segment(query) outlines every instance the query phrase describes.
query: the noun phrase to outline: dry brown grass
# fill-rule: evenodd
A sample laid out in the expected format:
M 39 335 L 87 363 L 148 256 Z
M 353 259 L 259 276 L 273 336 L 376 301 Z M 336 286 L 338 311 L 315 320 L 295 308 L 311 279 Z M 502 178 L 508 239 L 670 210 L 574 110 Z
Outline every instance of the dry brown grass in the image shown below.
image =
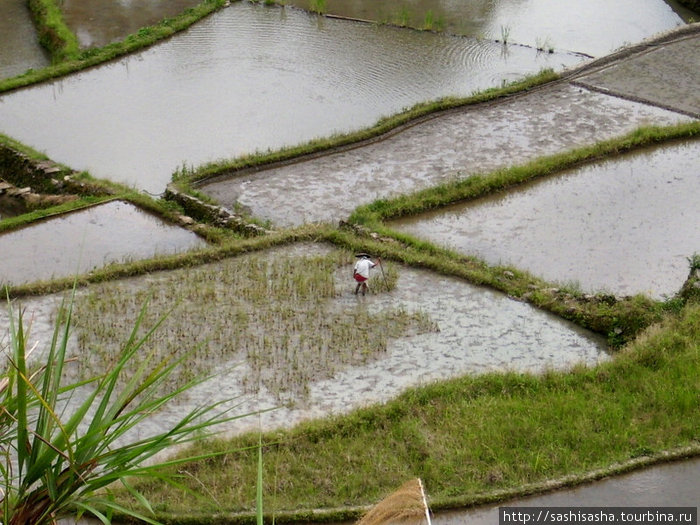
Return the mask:
M 417 478 L 405 483 L 398 489 L 382 500 L 358 521 L 356 525 L 383 525 L 396 523 L 407 524 L 417 524 L 428 523 L 427 508 L 421 481 Z

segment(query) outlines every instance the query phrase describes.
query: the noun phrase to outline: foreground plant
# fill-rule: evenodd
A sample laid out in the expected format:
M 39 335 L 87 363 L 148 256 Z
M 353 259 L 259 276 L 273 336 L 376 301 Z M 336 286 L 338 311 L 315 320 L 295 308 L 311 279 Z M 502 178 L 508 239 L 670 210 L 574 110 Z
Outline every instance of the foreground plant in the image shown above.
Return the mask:
M 144 307 L 117 360 L 107 372 L 92 379 L 63 386 L 72 313 L 72 302 L 63 310 L 64 316 L 56 321 L 52 339 L 41 366 L 30 367 L 27 334 L 21 311 L 15 316 L 10 304 L 10 332 L 8 338 L 0 338 L 7 343 L 7 362 L 1 371 L 0 382 L 0 522 L 7 525 L 53 525 L 63 517 L 91 514 L 105 524 L 111 523 L 111 516 L 116 510 L 149 523 L 158 523 L 139 511 L 122 507 L 112 498 L 111 487 L 117 481 L 137 499 L 149 514 L 152 510 L 146 500 L 132 488 L 127 479 L 131 477 L 156 479 L 178 485 L 175 479 L 156 472 L 154 464 L 146 466 L 145 462 L 172 446 L 201 440 L 210 427 L 243 416 L 230 416 L 219 404 L 199 407 L 185 414 L 173 428 L 150 437 L 134 438 L 134 428 L 183 392 L 201 381 L 193 381 L 167 394 L 161 394 L 159 387 L 182 361 L 165 359 L 155 363 L 146 358 L 125 382 L 119 379 L 128 362 L 138 353 L 163 319 L 141 336 L 137 336 L 145 311 Z M 180 459 L 162 462 L 159 466 L 180 464 Z

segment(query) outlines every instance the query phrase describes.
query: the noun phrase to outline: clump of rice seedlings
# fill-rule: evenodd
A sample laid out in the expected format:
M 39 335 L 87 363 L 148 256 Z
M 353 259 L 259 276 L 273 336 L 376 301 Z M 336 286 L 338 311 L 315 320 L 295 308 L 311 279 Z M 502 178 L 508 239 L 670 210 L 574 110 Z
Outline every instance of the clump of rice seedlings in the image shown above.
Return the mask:
M 337 272 L 347 272 L 354 259 L 353 253 L 337 250 L 324 255 L 257 254 L 229 259 L 218 264 L 171 272 L 161 278 L 136 281 L 130 286 L 101 285 L 92 288 L 76 300 L 80 376 L 89 377 L 102 373 L 120 352 L 114 341 L 125 341 L 144 303 L 149 302 L 143 325 L 147 327 L 169 312 L 160 330 L 149 338 L 143 357 L 135 356 L 132 365 L 135 370 L 147 353 L 154 352 L 160 358 L 170 356 L 177 358 L 189 351 L 188 365 L 164 388 L 176 388 L 194 376 L 205 375 L 215 368 L 246 359 L 252 372 L 241 387 L 251 393 L 264 386 L 281 401 L 290 403 L 308 396 L 311 381 L 332 377 L 337 370 L 366 363 L 383 355 L 391 339 L 437 330 L 436 326 L 425 313 L 407 311 L 399 306 L 369 313 L 366 304 L 344 305 L 335 301 Z M 384 263 L 384 276 L 375 272 L 371 286 L 375 292 L 393 290 L 398 280 L 398 269 Z
M 408 9 L 404 7 L 398 13 L 395 18 L 395 25 L 402 27 L 409 27 L 411 19 L 411 14 Z
M 444 21 L 441 15 L 436 18 L 432 10 L 429 10 L 425 13 L 423 25 L 423 29 L 431 31 L 433 30 L 438 31 L 442 31 L 444 25 Z
M 310 11 L 314 12 L 318 14 L 322 14 L 326 12 L 326 0 L 311 0 L 309 6 Z
M 393 264 L 382 262 L 382 265 L 375 268 L 369 279 L 369 289 L 374 293 L 383 293 L 393 291 L 396 287 L 398 282 L 399 274 L 398 270 Z

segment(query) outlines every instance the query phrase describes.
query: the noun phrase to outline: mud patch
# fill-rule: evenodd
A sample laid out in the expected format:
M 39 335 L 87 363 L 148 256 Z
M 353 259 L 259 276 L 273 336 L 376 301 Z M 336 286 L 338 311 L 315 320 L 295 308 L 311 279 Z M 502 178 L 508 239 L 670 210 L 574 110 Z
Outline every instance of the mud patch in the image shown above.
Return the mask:
M 599 71 L 581 77 L 577 83 L 620 96 L 669 108 L 700 118 L 700 93 L 694 88 L 700 84 L 700 68 L 692 66 L 700 55 L 700 37 L 696 35 L 660 46 L 651 47 L 648 51 L 617 62 Z
M 669 125 L 691 119 L 668 111 L 562 84 L 503 101 L 463 108 L 411 127 L 378 142 L 312 160 L 204 185 L 202 191 L 230 209 L 240 204 L 254 215 L 282 226 L 298 225 L 305 222 L 336 221 L 346 218 L 359 205 L 428 187 L 450 180 L 527 162 L 541 156 L 559 153 L 630 132 L 643 124 Z

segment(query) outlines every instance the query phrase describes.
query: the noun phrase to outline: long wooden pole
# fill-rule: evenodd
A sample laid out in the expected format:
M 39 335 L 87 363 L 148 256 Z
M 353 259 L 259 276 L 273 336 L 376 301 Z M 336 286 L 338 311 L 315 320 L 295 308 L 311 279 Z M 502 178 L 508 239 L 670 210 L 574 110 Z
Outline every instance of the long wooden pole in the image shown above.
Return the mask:
M 381 260 L 381 258 L 379 258 L 379 263 L 383 278 L 384 278 L 385 285 L 387 289 L 387 292 L 391 291 L 389 289 L 388 283 L 386 278 Z
M 427 503 L 425 493 L 423 486 L 422 481 L 419 477 L 418 481 L 420 489 L 423 502 L 424 509 L 427 522 L 427 525 L 432 525 L 429 513 L 429 509 Z

